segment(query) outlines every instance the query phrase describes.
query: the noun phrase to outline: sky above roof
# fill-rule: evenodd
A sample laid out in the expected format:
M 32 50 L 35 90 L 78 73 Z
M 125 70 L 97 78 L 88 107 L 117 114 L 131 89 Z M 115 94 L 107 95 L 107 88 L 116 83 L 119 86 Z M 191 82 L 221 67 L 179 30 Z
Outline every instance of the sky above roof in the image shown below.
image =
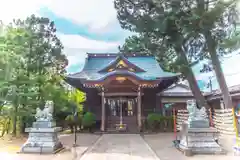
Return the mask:
M 113 0 L 36 0 L 2 0 L 0 7 L 0 18 L 4 23 L 8 23 L 14 18 L 24 18 L 32 14 L 47 17 L 55 22 L 57 29 L 57 33 L 64 46 L 64 52 L 67 56 L 69 61 L 68 72 L 75 72 L 80 71 L 85 62 L 86 52 L 104 53 L 103 52 L 118 52 L 118 46 L 124 43 L 125 38 L 132 34 L 128 31 L 122 30 L 116 17 L 116 12 L 113 5 Z M 229 86 L 239 84 L 238 79 L 240 79 L 240 67 L 238 67 L 240 60 L 240 55 L 236 54 L 223 59 L 223 69 Z M 200 65 L 196 65 L 193 69 L 196 75 L 200 85 L 203 89 L 210 76 L 213 76 L 212 80 L 213 82 L 213 88 L 217 88 L 216 78 L 212 73 L 204 74 L 200 74 L 199 71 Z

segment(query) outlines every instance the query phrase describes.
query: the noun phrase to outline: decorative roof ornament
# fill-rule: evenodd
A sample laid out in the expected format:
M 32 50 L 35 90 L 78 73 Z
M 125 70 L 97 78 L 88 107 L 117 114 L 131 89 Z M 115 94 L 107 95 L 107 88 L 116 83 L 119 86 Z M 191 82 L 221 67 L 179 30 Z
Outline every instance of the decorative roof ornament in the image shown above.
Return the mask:
M 117 69 L 125 69 L 132 72 L 146 72 L 145 70 L 132 63 L 125 57 L 121 54 L 122 55 L 117 56 L 115 60 L 112 61 L 107 65 L 103 68 L 98 71 L 99 72 L 111 72 Z

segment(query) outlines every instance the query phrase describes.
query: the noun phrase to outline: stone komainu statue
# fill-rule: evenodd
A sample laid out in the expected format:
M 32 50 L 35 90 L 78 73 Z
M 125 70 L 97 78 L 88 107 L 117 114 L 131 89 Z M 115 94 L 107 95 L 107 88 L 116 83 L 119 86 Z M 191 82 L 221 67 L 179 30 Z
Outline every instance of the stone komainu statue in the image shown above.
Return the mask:
M 197 105 L 195 100 L 188 100 L 187 103 L 187 109 L 189 114 L 189 118 L 187 119 L 192 120 L 198 120 L 207 119 L 208 116 L 207 115 L 205 107 L 201 107 L 201 109 L 199 109 L 198 110 Z
M 52 121 L 53 117 L 52 115 L 53 113 L 53 101 L 46 101 L 45 105 L 43 110 L 42 110 L 39 108 L 36 109 L 36 113 L 35 115 L 36 121 Z

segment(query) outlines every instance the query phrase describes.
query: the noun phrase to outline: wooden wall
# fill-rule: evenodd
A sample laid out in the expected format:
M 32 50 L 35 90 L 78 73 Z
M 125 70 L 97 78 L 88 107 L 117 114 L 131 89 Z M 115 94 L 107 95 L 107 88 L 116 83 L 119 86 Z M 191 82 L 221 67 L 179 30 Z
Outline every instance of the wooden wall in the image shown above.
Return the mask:
M 159 105 L 157 109 L 157 96 L 155 92 L 151 89 L 144 89 L 143 93 L 145 94 L 142 97 L 142 116 L 144 117 L 148 117 L 146 116 L 150 113 L 156 112 L 155 111 L 159 108 L 161 107 Z
M 86 111 L 89 111 L 95 114 L 96 115 L 96 119 L 99 120 L 101 120 L 101 97 L 102 96 L 98 95 L 98 91 L 95 89 L 93 89 L 89 90 L 86 94 L 86 107 L 85 105 Z
M 161 112 L 160 101 L 160 99 L 157 99 L 156 93 L 154 92 L 150 89 L 144 89 L 143 94 L 145 94 L 141 97 L 142 103 L 142 116 L 145 117 L 150 113 L 157 112 L 155 111 Z M 101 118 L 101 96 L 97 94 L 100 93 L 96 90 L 92 89 L 86 93 L 86 97 L 85 110 L 88 111 L 92 112 L 95 114 L 96 114 L 97 119 L 100 120 Z M 107 112 L 107 107 L 106 110 Z M 158 107 L 157 105 L 158 103 Z
M 212 108 L 217 109 L 221 109 L 220 100 L 219 99 L 215 99 L 217 100 L 208 101 L 209 106 Z

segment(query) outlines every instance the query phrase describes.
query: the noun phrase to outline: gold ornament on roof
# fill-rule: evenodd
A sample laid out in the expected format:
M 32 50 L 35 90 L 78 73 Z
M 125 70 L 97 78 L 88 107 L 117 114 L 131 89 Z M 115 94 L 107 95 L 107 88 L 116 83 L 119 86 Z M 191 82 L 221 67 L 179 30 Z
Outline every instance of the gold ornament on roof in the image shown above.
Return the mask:
M 121 83 L 127 79 L 126 77 L 115 77 L 117 78 L 115 79 Z
M 127 67 L 127 64 L 122 60 L 120 60 L 117 65 L 118 66 L 122 66 Z

